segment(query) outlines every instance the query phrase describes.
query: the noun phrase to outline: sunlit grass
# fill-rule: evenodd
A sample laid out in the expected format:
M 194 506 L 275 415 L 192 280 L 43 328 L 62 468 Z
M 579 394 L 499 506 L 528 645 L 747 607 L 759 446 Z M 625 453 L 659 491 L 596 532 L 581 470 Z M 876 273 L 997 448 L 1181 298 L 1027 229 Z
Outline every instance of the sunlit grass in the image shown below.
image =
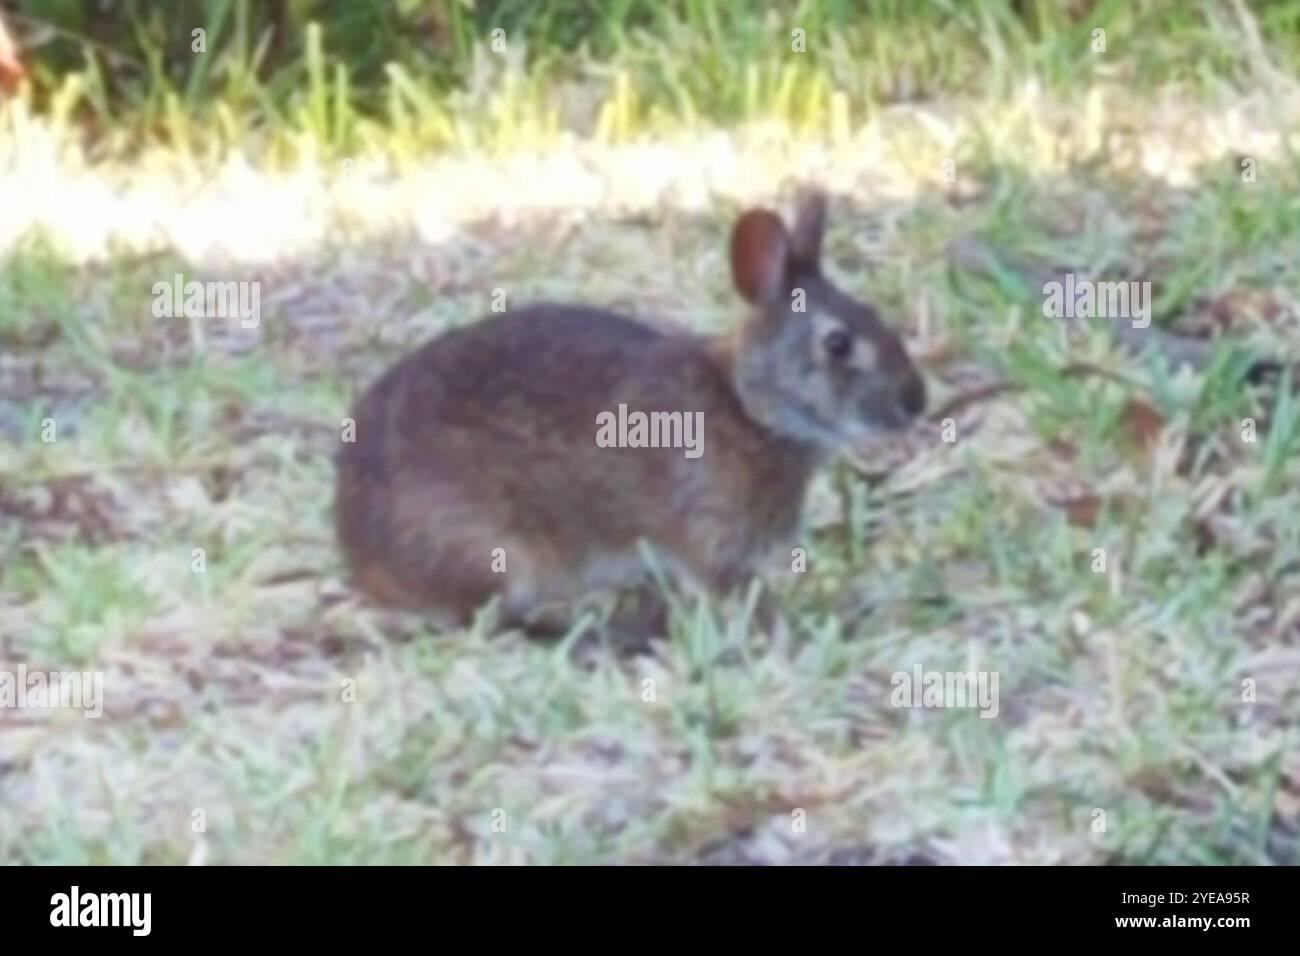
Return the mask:
M 1282 555 L 1298 542 L 1295 405 L 1284 387 L 1247 388 L 1230 340 L 1199 376 L 1115 354 L 1103 339 L 1063 339 L 1014 280 L 1005 288 L 936 262 L 950 243 L 982 223 L 1020 248 L 1060 246 L 1087 259 L 1088 243 L 1056 235 L 1064 198 L 1133 209 L 1123 188 L 1080 176 L 1072 184 L 1024 179 L 1013 195 L 956 210 L 937 197 L 885 212 L 887 230 L 871 207 L 839 206 L 827 247 L 837 276 L 906 323 L 940 398 L 973 373 L 1027 385 L 961 414 L 955 446 L 922 435 L 883 485 L 842 467 L 819 488 L 804 579 L 771 579 L 789 629 L 772 634 L 736 628 L 738 608 L 681 606 L 656 656 L 627 661 L 612 646 L 581 652 L 482 629 L 447 635 L 324 598 L 342 590 L 328 519 L 332 451 L 348 395 L 402 348 L 485 309 L 484 288 L 628 303 L 653 300 L 681 321 L 730 321 L 719 246 L 730 212 L 663 213 L 655 227 L 593 218 L 546 265 L 520 248 L 551 234 L 547 220 L 465 235 L 433 248 L 360 244 L 344 256 L 282 263 L 264 279 L 267 299 L 286 303 L 256 331 L 214 327 L 196 339 L 183 321 L 147 317 L 150 276 L 171 262 L 75 270 L 40 250 L 12 255 L 0 275 L 12 352 L 21 368 L 40 360 L 47 390 L 6 399 L 18 432 L 3 454 L 4 507 L 24 509 L 0 582 L 8 655 L 49 667 L 102 666 L 109 692 L 104 723 L 28 746 L 34 728 L 6 734 L 6 751 L 23 769 L 7 777 L 0 854 L 19 861 L 547 862 L 860 860 L 1228 862 L 1283 860 L 1294 808 L 1296 699 L 1289 648 L 1297 580 Z M 1117 246 L 1176 271 L 1211 239 L 1176 227 L 1213 201 L 1220 230 L 1267 210 L 1253 186 L 1204 192 L 1140 190 L 1161 225 L 1154 245 L 1126 239 L 1128 216 L 1110 216 Z M 898 711 L 889 706 L 889 675 L 919 663 L 930 669 L 998 669 L 1003 712 L 990 722 L 968 712 Z M 1287 355 L 1295 274 L 1264 269 L 1225 239 L 1208 288 L 1244 283 L 1281 304 L 1281 312 L 1233 314 L 1230 339 L 1248 331 L 1258 347 Z M 1107 380 L 1060 376 L 1078 348 L 1134 377 L 1188 464 L 1145 446 L 1126 420 L 1133 391 Z M 402 271 L 435 263 L 423 296 L 411 296 Z M 1085 494 L 1101 499 L 1094 516 L 1079 519 L 1060 503 Z M 46 813 L 43 792 L 79 793 L 63 817 Z M 1120 578 L 1090 570 L 1092 548 L 1105 547 Z M 41 443 L 37 425 L 50 412 L 61 422 L 58 442 Z M 58 509 L 46 499 L 74 474 L 81 485 Z M 930 312 L 928 340 L 916 338 L 919 295 Z M 1259 442 L 1242 444 L 1240 418 L 1258 419 Z M 1259 681 L 1259 703 L 1241 703 L 1241 678 Z M 659 279 L 642 276 L 648 241 L 660 263 Z M 790 835 L 794 809 L 808 813 L 808 834 Z M 1108 810 L 1108 832 L 1091 832 L 1093 809 Z M 343 680 L 357 681 L 357 703 L 341 702 Z M 206 810 L 207 833 L 190 829 L 193 809 Z M 506 811 L 506 834 L 491 831 L 493 810 Z M 205 548 L 206 571 L 191 570 L 193 548 Z M 1161 321 L 1184 325 L 1190 316 L 1173 307 Z
M 1299 816 L 1300 408 L 1289 372 L 1261 385 L 1246 380 L 1257 356 L 1293 364 L 1300 303 L 1297 131 L 1288 90 L 1231 88 L 1253 69 L 1231 7 L 1101 4 L 1112 50 L 1140 34 L 1149 56 L 1096 64 L 1073 53 L 1086 25 L 1052 33 L 1058 4 L 1031 4 L 1033 30 L 991 3 L 880 6 L 871 30 L 841 29 L 803 65 L 766 46 L 787 24 L 685 2 L 643 34 L 647 8 L 628 2 L 588 49 L 521 62 L 516 76 L 449 98 L 411 69 L 386 72 L 377 115 L 350 112 L 357 90 L 325 56 L 294 93 L 226 116 L 208 138 L 183 91 L 165 89 L 137 108 L 167 113 L 168 133 L 128 160 L 89 161 L 69 121 L 93 94 L 69 86 L 63 118 L 7 106 L 0 129 L 0 365 L 0 663 L 105 671 L 105 716 L 98 722 L 32 712 L 0 725 L 0 860 L 37 863 L 854 862 L 1295 863 Z M 957 441 L 941 442 L 937 421 L 821 478 L 809 513 L 807 574 L 767 578 L 785 626 L 745 627 L 745 602 L 679 603 L 654 653 L 630 658 L 607 636 L 539 644 L 498 630 L 491 608 L 463 633 L 378 613 L 347 594 L 330 524 L 331 460 L 351 396 L 405 348 L 486 312 L 496 287 L 514 304 L 545 297 L 609 305 L 707 330 L 736 320 L 724 255 L 727 226 L 744 202 L 778 202 L 811 177 L 833 193 L 828 269 L 904 329 L 938 405 L 994 381 L 1014 387 L 953 412 Z M 1198 372 L 1121 350 L 1099 329 L 1063 330 L 1042 314 L 1041 269 L 1152 280 L 1156 327 L 1218 339 Z M 154 318 L 150 288 L 175 274 L 261 282 L 262 323 Z M 915 667 L 1000 672 L 1000 715 L 891 707 L 890 674 Z M 584 138 L 566 138 L 565 79 L 596 73 Z M 956 87 L 972 97 L 882 108 L 885 99 Z M 481 23 L 453 23 L 455 49 L 472 61 Z M 108 136 L 135 143 L 131 119 L 109 115 Z M 958 247 L 996 254 L 982 270 L 954 253 Z M 840 15 L 821 3 L 810 37 Z M 1260 161 L 1254 182 L 1241 179 L 1240 155 Z M 1200 85 L 1186 50 L 1209 54 Z M 1148 97 L 1132 94 L 1143 79 L 1168 84 Z M 1067 375 L 1077 361 L 1116 375 Z M 898 42 L 921 21 L 925 41 Z

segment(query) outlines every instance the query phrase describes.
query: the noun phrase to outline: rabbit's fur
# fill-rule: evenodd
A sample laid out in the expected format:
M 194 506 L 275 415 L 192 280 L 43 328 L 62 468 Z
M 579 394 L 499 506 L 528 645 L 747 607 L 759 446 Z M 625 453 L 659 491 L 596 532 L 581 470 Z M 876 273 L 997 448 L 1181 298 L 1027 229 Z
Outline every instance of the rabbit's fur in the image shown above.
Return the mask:
M 925 389 L 900 340 L 870 307 L 838 291 L 820 272 L 820 253 L 826 202 L 815 193 L 804 200 L 792 230 L 770 211 L 751 210 L 738 219 L 731 237 L 732 280 L 752 311 L 733 337 L 714 339 L 662 332 L 617 314 L 570 305 L 539 304 L 445 333 L 399 361 L 363 394 L 354 409 L 355 439 L 341 450 L 336 501 L 337 532 L 357 585 L 379 603 L 466 617 L 498 594 L 506 619 L 528 623 L 595 590 L 636 585 L 647 576 L 641 544 L 649 544 L 673 571 L 718 592 L 745 581 L 765 557 L 795 537 L 810 477 L 824 458 L 882 428 L 902 428 L 924 409 Z M 632 411 L 702 413 L 702 447 L 694 458 L 679 447 L 599 447 L 598 423 L 622 405 Z

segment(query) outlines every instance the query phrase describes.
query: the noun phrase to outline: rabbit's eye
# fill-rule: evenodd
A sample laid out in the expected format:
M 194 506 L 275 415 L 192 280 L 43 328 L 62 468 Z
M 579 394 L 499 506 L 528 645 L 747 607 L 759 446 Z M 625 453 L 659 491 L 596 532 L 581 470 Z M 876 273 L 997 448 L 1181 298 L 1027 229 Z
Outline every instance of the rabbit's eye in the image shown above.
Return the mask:
M 823 344 L 828 355 L 839 360 L 847 359 L 853 350 L 853 336 L 844 329 L 835 329 L 826 334 L 823 339 Z

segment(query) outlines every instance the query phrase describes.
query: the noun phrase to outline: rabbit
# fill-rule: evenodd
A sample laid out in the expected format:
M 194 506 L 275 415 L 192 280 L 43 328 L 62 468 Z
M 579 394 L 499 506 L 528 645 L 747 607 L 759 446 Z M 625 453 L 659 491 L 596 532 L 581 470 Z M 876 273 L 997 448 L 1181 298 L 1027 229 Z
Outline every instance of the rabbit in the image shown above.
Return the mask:
M 813 191 L 804 195 L 791 228 L 773 211 L 752 208 L 739 216 L 730 235 L 730 276 L 749 313 L 733 334 L 717 337 L 665 332 L 622 315 L 577 305 L 536 304 L 440 334 L 390 367 L 354 404 L 355 441 L 343 444 L 337 463 L 336 530 L 356 587 L 381 605 L 440 614 L 448 622 L 467 622 L 478 607 L 497 596 L 503 621 L 546 626 L 594 591 L 633 588 L 648 581 L 644 545 L 694 587 L 725 594 L 751 578 L 766 557 L 795 540 L 810 479 L 824 461 L 880 431 L 904 428 L 925 409 L 926 387 L 899 337 L 871 306 L 844 294 L 820 269 L 827 199 Z M 597 432 L 622 406 L 635 412 L 678 412 L 702 424 L 695 451 L 678 447 L 601 447 Z

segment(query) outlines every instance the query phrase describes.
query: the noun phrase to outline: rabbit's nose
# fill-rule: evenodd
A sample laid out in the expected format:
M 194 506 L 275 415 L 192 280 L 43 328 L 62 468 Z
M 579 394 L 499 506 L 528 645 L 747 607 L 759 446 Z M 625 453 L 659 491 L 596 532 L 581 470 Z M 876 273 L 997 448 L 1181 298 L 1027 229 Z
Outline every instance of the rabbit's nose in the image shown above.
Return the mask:
M 924 410 L 926 403 L 926 391 L 924 381 L 919 375 L 913 374 L 906 379 L 900 391 L 899 400 L 902 408 L 909 416 L 917 416 Z

